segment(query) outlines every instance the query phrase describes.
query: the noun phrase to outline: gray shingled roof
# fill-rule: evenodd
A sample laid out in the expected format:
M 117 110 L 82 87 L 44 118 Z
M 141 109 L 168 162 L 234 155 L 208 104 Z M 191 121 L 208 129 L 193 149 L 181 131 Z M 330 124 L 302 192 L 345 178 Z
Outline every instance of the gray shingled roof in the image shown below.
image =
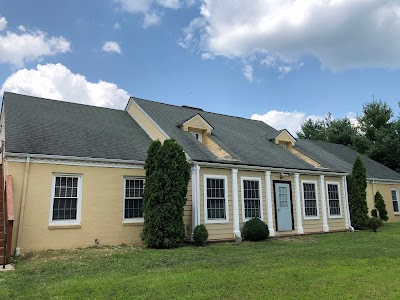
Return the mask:
M 131 98 L 171 137 L 175 139 L 181 144 L 188 155 L 195 161 L 216 162 L 222 163 L 226 162 L 240 164 L 259 166 L 287 168 L 292 169 L 315 170 L 316 168 L 301 159 L 295 155 L 268 140 L 269 137 L 276 133 L 276 130 L 263 122 L 244 118 L 223 115 L 199 110 L 187 107 L 182 107 L 135 98 Z M 179 125 L 197 114 L 201 115 L 214 129 L 212 132 L 212 139 L 236 159 L 232 161 L 222 160 L 218 158 L 203 145 L 198 142 L 191 134 L 180 129 Z
M 104 108 L 27 96 L 5 92 L 3 98 L 3 107 L 5 115 L 5 143 L 7 152 L 18 153 L 41 154 L 111 159 L 134 160 L 145 161 L 147 150 L 151 140 L 143 130 L 131 117 L 126 111 Z
M 332 170 L 350 173 L 352 172 L 352 168 L 357 155 L 359 155 L 365 165 L 367 173 L 367 178 L 371 178 L 395 180 L 400 180 L 400 174 L 365 156 L 360 154 L 346 146 L 338 144 L 334 144 L 321 141 L 315 141 L 299 139 L 296 144 L 296 148 L 324 166 Z

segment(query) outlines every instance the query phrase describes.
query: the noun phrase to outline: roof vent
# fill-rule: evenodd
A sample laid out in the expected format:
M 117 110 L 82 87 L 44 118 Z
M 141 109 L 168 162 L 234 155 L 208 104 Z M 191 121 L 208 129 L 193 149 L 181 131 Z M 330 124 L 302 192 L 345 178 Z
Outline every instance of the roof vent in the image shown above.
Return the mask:
M 195 107 L 184 105 L 180 106 L 183 108 L 187 108 L 200 111 L 203 111 L 203 109 Z

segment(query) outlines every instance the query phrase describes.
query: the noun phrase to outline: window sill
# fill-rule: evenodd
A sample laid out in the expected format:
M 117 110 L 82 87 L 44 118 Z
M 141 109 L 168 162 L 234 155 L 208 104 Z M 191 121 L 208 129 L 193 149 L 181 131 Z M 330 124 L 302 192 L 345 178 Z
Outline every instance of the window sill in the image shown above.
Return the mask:
M 396 216 L 400 216 L 400 212 L 394 212 L 395 217 Z
M 304 219 L 305 221 L 310 220 L 318 220 L 321 218 L 317 217 L 304 217 Z
M 78 223 L 75 224 L 50 224 L 48 225 L 48 229 L 52 230 L 53 229 L 75 229 L 83 227 Z
M 340 219 L 344 218 L 340 215 L 336 215 L 338 216 L 329 216 L 329 219 Z
M 129 219 L 123 220 L 122 224 L 124 225 L 122 226 L 141 226 L 139 225 L 143 226 L 144 222 L 144 219 L 142 218 L 138 218 L 140 219 Z
M 225 224 L 229 223 L 229 220 L 225 219 L 214 219 L 212 220 L 205 220 L 205 224 Z

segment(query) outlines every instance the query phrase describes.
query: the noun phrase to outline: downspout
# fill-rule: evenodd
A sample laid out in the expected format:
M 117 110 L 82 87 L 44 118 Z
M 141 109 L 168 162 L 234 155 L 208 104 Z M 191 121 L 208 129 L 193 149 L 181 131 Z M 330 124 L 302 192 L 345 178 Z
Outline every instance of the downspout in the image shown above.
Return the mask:
M 4 248 L 3 259 L 3 269 L 7 268 L 6 267 L 7 249 L 7 228 L 6 224 L 7 220 L 6 211 L 6 205 L 5 194 L 6 196 L 5 189 L 5 184 L 4 155 L 5 144 L 3 140 L 2 142 L 1 150 L 2 154 L 2 186 L 3 190 L 2 194 L 3 204 L 3 225 L 4 239 L 3 250 Z
M 27 192 L 28 179 L 30 164 L 30 157 L 28 156 L 26 160 L 25 168 L 23 185 L 22 194 L 21 204 L 20 209 L 18 225 L 16 240 L 16 245 L 15 256 L 19 256 L 20 254 L 20 245 L 19 247 L 21 232 L 22 232 L 24 217 L 25 207 Z

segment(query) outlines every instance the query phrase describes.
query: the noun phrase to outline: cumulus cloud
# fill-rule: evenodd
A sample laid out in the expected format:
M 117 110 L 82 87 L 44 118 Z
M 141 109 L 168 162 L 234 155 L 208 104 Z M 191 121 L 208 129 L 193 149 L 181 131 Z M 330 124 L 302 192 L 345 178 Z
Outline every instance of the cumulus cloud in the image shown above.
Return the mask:
M 114 22 L 113 29 L 116 30 L 120 30 L 121 28 L 120 24 L 117 22 L 115 24 Z
M 113 41 L 107 41 L 103 44 L 102 51 L 109 53 L 116 53 L 121 54 L 121 50 L 119 44 L 117 42 Z
M 119 88 L 116 84 L 100 80 L 96 83 L 88 81 L 85 76 L 77 73 L 72 73 L 68 68 L 61 64 L 48 64 L 44 65 L 37 65 L 36 69 L 23 69 L 19 70 L 7 78 L 0 91 L 1 95 L 5 91 L 30 95 L 34 96 L 67 101 L 97 106 L 122 109 L 124 108 L 129 98 L 128 93 L 124 90 Z
M 190 5 L 194 1 L 174 0 L 114 0 L 122 11 L 133 14 L 142 14 L 144 18 L 142 24 L 144 28 L 160 24 L 161 22 L 161 18 L 163 14 L 162 9 L 179 9 L 183 3 Z
M 61 36 L 55 37 L 49 37 L 45 32 L 38 30 L 33 31 L 27 30 L 24 26 L 20 25 L 18 28 L 20 33 L 11 32 L 6 30 L 5 34 L 0 34 L 0 63 L 7 63 L 17 67 L 22 67 L 25 63 L 37 60 L 44 56 L 52 56 L 61 53 L 65 53 L 70 51 L 70 42 Z M 0 20 L 0 26 L 6 26 L 7 21 L 2 17 Z M 3 25 L 1 25 L 3 21 Z
M 179 44 L 189 47 L 194 45 L 202 51 L 218 56 L 241 59 L 255 55 L 259 56 L 261 62 L 263 56 L 269 58 L 273 57 L 277 65 L 289 66 L 306 55 L 311 55 L 320 60 L 322 66 L 335 70 L 369 67 L 392 68 L 400 68 L 400 19 L 400 2 L 396 0 L 356 0 L 352 1 L 336 0 L 275 0 L 253 1 L 250 6 L 247 1 L 237 0 L 226 1 L 220 0 L 203 0 L 200 11 L 200 16 L 195 18 L 197 26 L 193 26 L 191 21 L 185 30 Z
M 0 17 L 0 31 L 4 30 L 6 28 L 7 22 L 5 18 L 6 17 Z
M 287 129 L 292 135 L 296 136 L 296 131 L 299 131 L 301 128 L 301 123 L 309 119 L 316 120 L 322 120 L 327 116 L 308 115 L 303 112 L 294 111 L 294 112 L 283 111 L 271 110 L 264 114 L 253 114 L 250 119 L 258 120 L 262 121 L 275 128 L 279 130 L 282 129 Z
M 250 81 L 250 82 L 253 81 L 253 70 L 252 66 L 248 65 L 245 65 L 244 69 L 243 70 L 243 74 L 246 78 L 246 79 Z

